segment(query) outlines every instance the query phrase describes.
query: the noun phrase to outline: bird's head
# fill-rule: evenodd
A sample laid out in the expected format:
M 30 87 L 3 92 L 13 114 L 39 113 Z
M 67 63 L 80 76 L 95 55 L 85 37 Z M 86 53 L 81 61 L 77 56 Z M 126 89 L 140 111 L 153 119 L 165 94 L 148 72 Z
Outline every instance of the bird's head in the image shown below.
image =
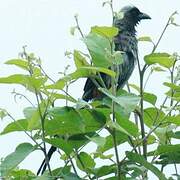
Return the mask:
M 133 6 L 127 6 L 123 7 L 120 11 L 120 12 L 122 15 L 121 19 L 116 19 L 115 24 L 115 26 L 119 24 L 120 28 L 119 26 L 120 30 L 122 25 L 123 26 L 126 28 L 135 29 L 135 27 L 141 20 L 146 19 L 151 19 L 151 17 L 145 13 L 142 13 L 137 7 Z

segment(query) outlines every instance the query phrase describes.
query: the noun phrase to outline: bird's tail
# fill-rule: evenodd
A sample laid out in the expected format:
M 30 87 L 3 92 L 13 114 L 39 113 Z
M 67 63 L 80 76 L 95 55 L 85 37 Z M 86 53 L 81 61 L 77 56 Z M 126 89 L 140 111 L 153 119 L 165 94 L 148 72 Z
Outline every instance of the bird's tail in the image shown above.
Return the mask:
M 47 164 L 45 158 L 42 163 L 37 172 L 37 175 L 41 174 L 39 173 L 43 174 L 47 167 Z M 47 156 L 49 162 L 51 158 L 53 153 L 55 152 L 57 148 L 53 146 L 51 146 L 51 148 L 49 150 Z

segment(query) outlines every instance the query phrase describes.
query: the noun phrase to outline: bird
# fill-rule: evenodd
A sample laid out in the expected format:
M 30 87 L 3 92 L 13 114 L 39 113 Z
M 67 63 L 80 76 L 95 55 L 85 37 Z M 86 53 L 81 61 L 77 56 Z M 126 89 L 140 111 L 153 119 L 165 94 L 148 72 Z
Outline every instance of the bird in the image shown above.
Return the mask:
M 119 19 L 115 17 L 114 20 L 114 26 L 119 29 L 119 31 L 117 35 L 113 39 L 115 47 L 114 51 L 123 51 L 123 63 L 117 66 L 119 69 L 118 85 L 117 88 L 123 88 L 126 83 L 130 77 L 135 67 L 135 65 L 138 59 L 138 50 L 137 46 L 136 29 L 136 25 L 138 25 L 141 20 L 146 19 L 151 19 L 150 16 L 145 13 L 142 13 L 137 7 L 133 6 L 124 6 L 120 11 L 123 15 L 124 16 L 120 19 Z M 90 78 L 89 77 L 86 81 L 84 88 L 84 92 L 82 98 L 83 100 L 88 102 L 89 101 L 95 99 L 99 99 L 103 98 L 104 95 L 100 92 L 96 86 Z M 100 74 L 107 88 L 111 88 L 111 77 L 103 73 Z M 46 169 L 47 165 L 46 161 L 44 160 L 41 165 L 36 175 L 43 174 Z M 53 146 L 52 145 L 47 155 L 48 159 L 48 161 L 50 160 L 52 155 L 56 150 L 57 148 Z
M 151 19 L 151 17 L 145 13 L 142 13 L 137 7 L 133 6 L 124 6 L 120 11 L 121 15 L 122 13 L 122 18 L 118 18 L 114 17 L 114 26 L 119 30 L 118 34 L 114 37 L 113 41 L 115 46 L 114 51 L 121 51 L 123 52 L 122 57 L 123 55 L 123 63 L 114 68 L 116 71 L 118 68 L 118 73 L 119 75 L 117 83 L 117 89 L 122 88 L 123 88 L 132 74 L 138 59 L 138 48 L 137 44 L 138 42 L 136 36 L 136 27 L 139 23 L 142 20 L 147 19 Z M 98 89 L 97 85 L 93 82 L 91 78 L 87 78 L 84 88 L 84 92 L 82 98 L 84 101 L 88 101 L 98 99 L 102 99 L 105 95 L 101 92 Z M 106 87 L 106 88 L 110 89 L 111 87 L 111 77 L 103 73 L 100 73 L 100 75 L 103 80 Z

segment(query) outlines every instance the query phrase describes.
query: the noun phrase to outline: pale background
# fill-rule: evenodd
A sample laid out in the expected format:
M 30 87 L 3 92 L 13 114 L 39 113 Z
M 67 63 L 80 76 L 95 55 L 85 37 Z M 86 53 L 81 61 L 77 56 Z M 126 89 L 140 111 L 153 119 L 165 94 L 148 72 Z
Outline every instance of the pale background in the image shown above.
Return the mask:
M 59 78 L 58 72 L 63 71 L 65 66 L 70 63 L 72 70 L 73 68 L 72 64 L 74 62 L 64 57 L 65 50 L 71 51 L 74 49 L 78 49 L 85 50 L 85 47 L 81 41 L 79 33 L 75 33 L 75 36 L 70 35 L 70 27 L 75 25 L 74 14 L 79 13 L 79 22 L 84 33 L 88 33 L 91 26 L 98 25 L 111 25 L 111 14 L 108 6 L 102 7 L 102 0 L 0 0 L 0 77 L 16 73 L 22 73 L 19 69 L 2 64 L 8 60 L 17 57 L 19 52 L 22 51 L 22 46 L 27 44 L 27 50 L 30 52 L 34 52 L 37 56 L 41 57 L 44 68 L 52 78 L 57 79 Z M 151 16 L 153 20 L 143 21 L 139 26 L 137 36 L 149 35 L 156 42 L 165 25 L 170 14 L 176 10 L 180 12 L 180 0 L 174 0 L 114 0 L 114 6 L 115 10 L 118 10 L 125 5 L 132 4 L 136 6 L 143 12 L 145 12 Z M 1 94 L 0 99 L 0 107 L 8 110 L 15 118 L 19 119 L 23 117 L 22 108 L 30 105 L 24 100 L 19 100 L 15 102 L 11 93 L 15 87 L 16 91 L 28 94 L 24 89 L 18 86 L 0 85 L 0 90 Z M 4 157 L 15 150 L 15 147 L 20 143 L 29 141 L 25 134 L 21 133 L 12 133 L 1 137 L 0 138 L 0 158 Z M 160 45 L 157 51 L 173 53 L 174 52 L 180 52 L 179 38 L 180 28 L 174 27 L 170 27 L 162 40 Z M 147 86 L 151 92 L 158 93 L 159 102 L 162 98 L 161 92 L 166 90 L 161 84 L 166 77 L 165 73 L 160 76 L 157 74 L 153 75 Z M 24 161 L 20 166 L 36 172 L 43 157 L 42 153 L 35 152 Z M 77 98 L 80 98 L 83 92 L 82 90 L 85 80 L 83 79 L 72 86 L 70 90 L 73 95 Z M 151 52 L 151 45 L 148 43 L 140 43 L 139 45 L 140 57 Z M 11 121 L 6 118 L 0 122 L 0 131 Z M 134 83 L 138 82 L 137 73 L 136 69 L 130 81 Z M 55 162 L 54 167 L 59 164 L 59 159 L 53 158 Z M 168 174 L 175 170 L 168 167 L 166 170 Z M 180 24 L 180 18 L 178 15 L 175 20 Z

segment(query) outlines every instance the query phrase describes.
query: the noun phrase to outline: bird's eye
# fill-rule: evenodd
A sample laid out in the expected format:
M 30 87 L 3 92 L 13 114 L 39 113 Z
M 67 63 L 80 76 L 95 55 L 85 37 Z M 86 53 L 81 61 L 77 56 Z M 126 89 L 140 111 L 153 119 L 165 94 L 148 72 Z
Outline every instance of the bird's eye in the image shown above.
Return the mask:
M 138 16 L 140 13 L 140 11 L 136 8 L 132 8 L 131 13 L 133 16 Z

